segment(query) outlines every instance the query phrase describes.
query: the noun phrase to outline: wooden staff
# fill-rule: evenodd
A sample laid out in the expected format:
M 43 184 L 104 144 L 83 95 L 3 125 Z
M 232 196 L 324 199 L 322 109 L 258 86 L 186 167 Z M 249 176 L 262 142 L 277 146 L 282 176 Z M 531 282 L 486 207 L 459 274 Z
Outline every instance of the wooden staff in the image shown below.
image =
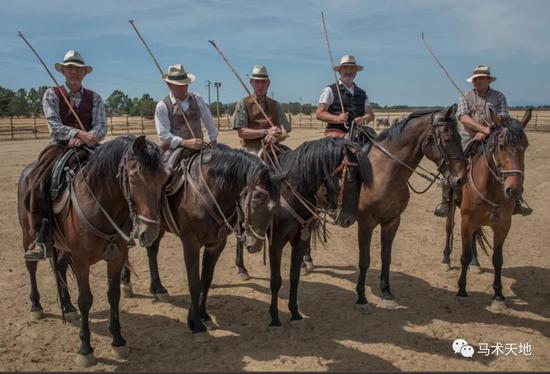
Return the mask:
M 134 20 L 129 20 L 130 25 L 132 26 L 136 33 L 148 52 L 154 63 L 160 72 L 161 76 L 164 74 L 160 65 L 139 31 L 138 30 L 134 23 Z M 197 138 L 183 109 L 181 105 L 181 101 L 176 97 L 174 96 L 177 106 L 177 110 L 183 117 L 185 121 L 187 127 L 193 137 L 193 138 Z M 171 108 L 167 108 L 168 110 L 172 110 Z M 164 82 L 168 85 L 168 82 Z
M 87 131 L 85 128 L 69 99 L 67 98 L 65 90 L 61 87 L 51 72 L 42 59 L 20 31 L 18 31 L 17 35 L 22 38 L 22 39 L 28 46 L 38 59 L 49 75 L 61 93 L 62 96 L 69 109 L 76 119 L 77 122 L 82 131 Z
M 324 15 L 323 11 L 321 11 L 322 21 L 324 32 L 328 50 L 332 70 L 334 75 L 334 79 L 336 84 L 337 91 L 340 103 L 342 113 L 345 113 L 342 97 L 339 86 L 336 72 L 334 68 L 335 68 L 332 52 L 329 40 L 328 33 L 326 28 Z
M 240 83 L 247 93 L 253 100 L 255 104 L 260 110 L 262 114 L 271 126 L 275 126 L 271 120 L 265 112 L 262 107 L 259 103 L 254 95 L 250 91 L 238 73 L 227 59 L 223 53 L 216 44 L 213 40 L 209 40 L 209 42 L 216 50 L 231 70 Z M 280 126 L 284 138 L 286 138 L 288 135 L 284 126 Z

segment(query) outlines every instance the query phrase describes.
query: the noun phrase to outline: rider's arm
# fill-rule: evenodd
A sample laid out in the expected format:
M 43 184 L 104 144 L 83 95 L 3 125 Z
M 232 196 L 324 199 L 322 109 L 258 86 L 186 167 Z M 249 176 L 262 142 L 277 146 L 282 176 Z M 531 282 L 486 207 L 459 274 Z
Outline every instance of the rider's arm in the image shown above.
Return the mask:
M 170 131 L 171 128 L 168 113 L 168 109 L 163 101 L 157 103 L 155 111 L 155 118 L 154 116 L 156 130 L 159 137 L 161 143 L 167 142 L 170 144 L 170 148 L 176 148 L 182 143 L 182 138 L 174 135 Z

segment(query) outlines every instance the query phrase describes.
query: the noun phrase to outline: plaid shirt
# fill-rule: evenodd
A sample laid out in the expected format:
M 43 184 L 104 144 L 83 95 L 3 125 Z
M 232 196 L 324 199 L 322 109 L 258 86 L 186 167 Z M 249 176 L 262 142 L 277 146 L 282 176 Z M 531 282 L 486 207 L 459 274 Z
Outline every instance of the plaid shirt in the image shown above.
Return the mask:
M 488 114 L 489 107 L 493 107 L 497 116 L 509 117 L 508 108 L 505 96 L 501 92 L 489 88 L 488 92 L 483 96 L 473 89 L 465 95 L 474 98 L 469 102 L 462 96 L 459 98 L 458 107 L 456 115 L 458 119 L 462 115 L 467 115 L 474 116 L 474 107 L 478 109 L 479 114 L 484 115 Z
M 59 99 L 53 88 L 49 88 L 45 93 L 42 101 L 44 114 L 47 120 L 51 136 L 54 141 L 69 141 L 80 131 L 80 129 L 67 126 L 62 123 L 59 108 Z M 93 92 L 92 121 L 90 133 L 94 134 L 98 141 L 101 141 L 105 136 L 107 132 L 106 112 L 105 107 L 101 98 L 97 93 Z M 65 89 L 68 94 L 69 98 L 73 100 L 77 106 L 80 104 L 83 88 L 75 95 L 71 91 L 66 85 Z

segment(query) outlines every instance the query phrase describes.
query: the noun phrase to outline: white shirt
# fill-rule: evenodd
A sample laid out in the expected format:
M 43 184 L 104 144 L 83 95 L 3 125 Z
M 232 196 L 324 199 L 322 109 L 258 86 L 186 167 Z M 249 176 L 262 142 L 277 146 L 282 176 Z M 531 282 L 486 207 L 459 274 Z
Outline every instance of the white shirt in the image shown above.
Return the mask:
M 161 142 L 169 141 L 171 149 L 180 146 L 182 138 L 173 134 L 170 132 L 171 128 L 168 113 L 168 109 L 162 99 L 157 104 L 155 111 L 155 124 L 158 136 Z M 195 98 L 200 111 L 201 120 L 208 133 L 209 139 L 211 142 L 216 141 L 218 133 L 217 127 L 215 125 L 210 110 L 202 98 L 197 94 L 193 92 L 190 92 L 185 100 L 181 101 L 181 106 L 185 111 L 189 109 L 189 94 L 193 94 Z M 177 103 L 175 97 L 170 93 L 170 98 L 173 104 Z
M 332 91 L 332 90 L 329 86 L 324 88 L 321 92 L 318 102 L 320 103 L 318 104 L 325 104 L 329 107 L 334 101 L 334 97 Z M 345 89 L 353 95 L 355 90 L 355 84 L 350 88 L 349 88 L 339 80 L 339 85 L 341 82 L 345 88 Z M 365 104 L 365 108 L 369 107 L 370 106 L 370 102 L 368 96 L 369 95 L 366 95 Z

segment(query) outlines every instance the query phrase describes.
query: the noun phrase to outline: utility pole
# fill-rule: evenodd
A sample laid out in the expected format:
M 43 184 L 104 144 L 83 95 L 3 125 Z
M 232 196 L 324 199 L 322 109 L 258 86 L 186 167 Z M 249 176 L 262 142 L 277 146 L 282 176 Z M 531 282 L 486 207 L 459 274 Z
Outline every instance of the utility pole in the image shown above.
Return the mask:
M 221 86 L 221 82 L 214 82 L 214 86 L 216 89 L 216 104 L 217 118 L 218 130 L 220 127 L 220 119 L 219 106 L 220 102 L 219 97 L 219 90 Z
M 208 91 L 208 102 L 210 108 L 211 100 L 211 86 L 212 82 L 209 80 L 207 80 L 206 83 Z

